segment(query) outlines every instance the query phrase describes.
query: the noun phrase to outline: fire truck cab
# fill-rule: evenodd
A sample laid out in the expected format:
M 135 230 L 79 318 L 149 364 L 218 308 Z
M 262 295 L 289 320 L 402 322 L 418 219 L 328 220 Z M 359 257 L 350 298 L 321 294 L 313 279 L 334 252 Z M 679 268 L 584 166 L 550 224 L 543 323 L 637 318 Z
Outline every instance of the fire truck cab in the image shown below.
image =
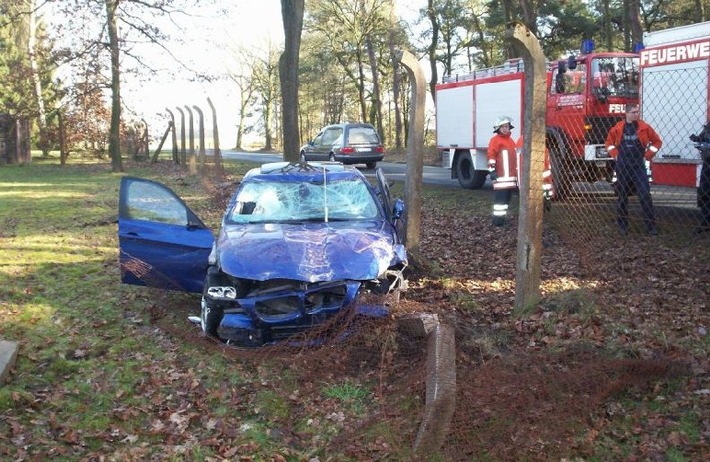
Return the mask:
M 625 104 L 639 101 L 639 56 L 631 53 L 594 53 L 587 49 L 588 53 L 548 64 L 546 102 L 547 106 L 546 127 L 546 138 L 557 199 L 565 196 L 571 184 L 576 181 L 612 180 L 613 162 L 603 146 L 608 130 L 625 115 Z M 524 131 L 524 68 L 522 59 L 511 59 L 500 66 L 476 71 L 465 76 L 447 76 L 436 88 L 437 147 L 442 154 L 443 165 L 451 168 L 452 175 L 464 188 L 475 189 L 482 187 L 488 175 L 486 153 L 495 118 L 502 114 L 513 117 L 515 128 L 512 135 L 515 139 Z

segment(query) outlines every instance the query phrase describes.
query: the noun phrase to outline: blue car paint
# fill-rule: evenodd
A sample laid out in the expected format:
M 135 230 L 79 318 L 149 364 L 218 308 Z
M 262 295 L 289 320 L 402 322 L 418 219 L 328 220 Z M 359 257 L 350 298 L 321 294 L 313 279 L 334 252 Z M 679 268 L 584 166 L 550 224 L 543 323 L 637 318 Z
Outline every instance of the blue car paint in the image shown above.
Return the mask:
M 262 300 L 275 295 L 247 297 L 239 299 L 240 312 L 224 313 L 219 331 L 239 331 L 247 343 L 277 338 L 269 333 L 272 327 L 284 332 L 299 331 L 319 323 L 346 307 L 353 305 L 362 281 L 375 279 L 391 266 L 406 262 L 406 251 L 400 243 L 391 217 L 389 190 L 381 187 L 377 192 L 367 183 L 372 195 L 379 198 L 377 202 L 380 213 L 379 219 L 343 222 L 271 223 L 235 224 L 228 221 L 229 211 L 235 204 L 237 190 L 230 199 L 217 242 L 213 249 L 213 235 L 176 194 L 160 183 L 125 176 L 121 183 L 121 197 L 119 209 L 119 230 L 122 282 L 202 293 L 208 266 L 208 255 L 213 250 L 212 263 L 217 263 L 223 273 L 241 279 L 264 281 L 279 279 L 302 281 L 307 285 L 327 281 L 341 281 L 347 285 L 347 294 L 339 306 L 306 312 L 303 290 L 286 291 L 276 296 L 299 298 L 299 309 L 291 315 L 270 319 L 259 315 L 255 306 Z M 189 226 L 132 219 L 127 211 L 128 185 L 132 182 L 145 182 L 162 188 L 185 208 Z M 386 316 L 389 312 L 386 306 L 369 306 L 355 308 L 368 316 Z M 353 173 L 344 171 L 328 172 L 329 181 L 352 177 Z M 242 181 L 259 181 L 257 168 L 247 174 Z M 303 181 L 303 176 L 283 174 L 288 181 Z M 382 182 L 384 177 L 378 168 L 378 181 Z M 136 274 L 135 267 L 144 271 Z
M 121 191 L 118 226 L 121 278 L 124 283 L 197 293 L 202 293 L 208 262 L 208 257 L 214 244 L 214 236 L 196 216 L 188 214 L 190 225 L 186 224 L 182 225 L 156 222 L 132 218 L 128 208 L 130 184 L 137 182 L 144 182 L 161 186 L 156 182 L 124 176 L 121 181 Z M 182 200 L 171 191 L 176 202 L 182 205 L 189 210 Z
M 394 232 L 390 225 L 383 221 L 364 221 L 347 223 L 265 224 L 225 225 L 218 239 L 219 264 L 225 273 L 243 278 L 262 281 L 275 278 L 290 279 L 308 282 L 340 280 L 367 280 L 374 279 L 390 266 L 395 256 L 393 237 Z
M 237 300 L 240 306 L 247 313 L 225 313 L 219 328 L 225 338 L 229 331 L 243 330 L 246 336 L 255 331 L 262 331 L 270 327 L 291 326 L 295 329 L 302 327 L 310 327 L 341 311 L 343 307 L 351 306 L 356 298 L 361 284 L 357 282 L 351 281 L 347 284 L 347 291 L 342 304 L 321 309 L 308 311 L 305 302 L 306 293 L 297 294 L 289 291 Z M 298 295 L 298 310 L 276 320 L 259 315 L 256 307 L 258 303 L 283 296 L 293 296 Z M 367 309 L 363 312 L 373 316 L 385 316 L 390 312 L 383 307 L 378 310 Z M 281 338 L 271 336 L 270 340 L 278 340 Z M 314 322 L 314 319 L 319 319 L 319 322 Z

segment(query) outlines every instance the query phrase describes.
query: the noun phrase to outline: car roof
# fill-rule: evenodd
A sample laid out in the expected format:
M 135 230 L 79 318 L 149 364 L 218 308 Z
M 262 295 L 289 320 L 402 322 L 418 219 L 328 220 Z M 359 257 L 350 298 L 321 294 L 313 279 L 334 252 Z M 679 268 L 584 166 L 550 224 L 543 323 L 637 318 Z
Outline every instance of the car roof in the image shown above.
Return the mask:
M 309 181 L 315 179 L 322 179 L 324 171 L 329 179 L 349 179 L 356 178 L 368 181 L 363 173 L 352 165 L 344 165 L 339 162 L 317 162 L 299 163 L 285 162 L 280 162 L 266 163 L 247 172 L 243 180 L 268 179 L 288 181 Z
M 324 129 L 336 127 L 348 128 L 359 127 L 365 127 L 374 129 L 373 125 L 369 123 L 340 123 L 338 124 L 330 124 L 323 128 Z

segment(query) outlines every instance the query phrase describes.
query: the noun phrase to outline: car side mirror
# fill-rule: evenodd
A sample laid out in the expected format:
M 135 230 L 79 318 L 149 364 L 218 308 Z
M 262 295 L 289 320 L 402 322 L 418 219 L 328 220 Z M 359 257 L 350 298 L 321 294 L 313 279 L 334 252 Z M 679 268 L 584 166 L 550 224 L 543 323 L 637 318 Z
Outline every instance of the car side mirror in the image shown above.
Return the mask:
M 199 229 L 203 229 L 203 228 L 200 224 L 190 221 L 189 221 L 186 226 L 186 229 L 189 231 L 194 231 Z
M 392 213 L 392 216 L 394 220 L 399 219 L 403 216 L 405 209 L 405 205 L 403 200 L 398 198 L 394 202 Z

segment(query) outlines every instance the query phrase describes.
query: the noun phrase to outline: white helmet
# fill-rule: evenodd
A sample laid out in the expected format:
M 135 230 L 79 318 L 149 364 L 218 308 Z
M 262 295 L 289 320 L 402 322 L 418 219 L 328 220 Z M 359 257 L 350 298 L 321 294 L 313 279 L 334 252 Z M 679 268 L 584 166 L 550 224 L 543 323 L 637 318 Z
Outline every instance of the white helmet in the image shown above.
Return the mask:
M 514 127 L 512 124 L 512 119 L 508 116 L 499 116 L 496 121 L 493 127 L 495 133 L 496 132 L 497 132 L 501 126 L 505 124 L 509 124 L 511 131 Z

